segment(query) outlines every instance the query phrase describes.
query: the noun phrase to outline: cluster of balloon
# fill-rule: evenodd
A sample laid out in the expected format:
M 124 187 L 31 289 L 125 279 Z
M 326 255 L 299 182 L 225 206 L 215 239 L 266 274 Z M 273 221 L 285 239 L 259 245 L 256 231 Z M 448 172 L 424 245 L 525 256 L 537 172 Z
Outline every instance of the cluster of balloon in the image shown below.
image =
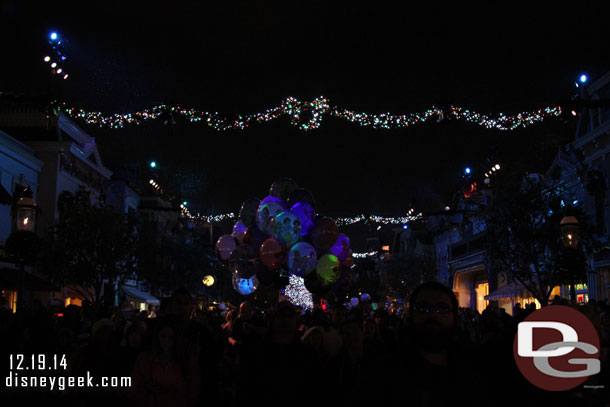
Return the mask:
M 360 298 L 356 297 L 352 297 L 349 302 L 344 304 L 348 309 L 351 308 L 356 307 L 361 304 L 365 304 L 369 302 L 371 298 L 369 294 L 365 293 L 360 296 Z
M 331 291 L 338 295 L 349 289 L 356 278 L 352 270 L 353 260 L 349 237 L 339 232 L 335 221 L 328 217 L 322 217 L 316 214 L 314 197 L 308 190 L 301 188 L 290 178 L 280 178 L 271 185 L 267 196 L 263 199 L 247 199 L 241 206 L 238 220 L 234 225 L 232 233 L 221 236 L 216 243 L 216 253 L 218 258 L 227 265 L 233 274 L 233 288 L 243 295 L 252 294 L 260 284 L 270 287 L 284 288 L 287 284 L 289 275 L 295 275 L 303 278 L 307 289 L 313 294 L 323 295 Z

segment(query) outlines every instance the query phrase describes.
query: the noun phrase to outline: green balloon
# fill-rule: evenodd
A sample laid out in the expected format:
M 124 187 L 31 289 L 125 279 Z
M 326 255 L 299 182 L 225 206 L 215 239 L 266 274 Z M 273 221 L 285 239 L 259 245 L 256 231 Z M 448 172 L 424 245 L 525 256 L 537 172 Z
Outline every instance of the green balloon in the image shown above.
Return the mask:
M 316 265 L 316 274 L 323 284 L 324 285 L 329 285 L 337 281 L 341 272 L 341 268 L 340 263 L 336 255 L 329 254 L 321 255 Z

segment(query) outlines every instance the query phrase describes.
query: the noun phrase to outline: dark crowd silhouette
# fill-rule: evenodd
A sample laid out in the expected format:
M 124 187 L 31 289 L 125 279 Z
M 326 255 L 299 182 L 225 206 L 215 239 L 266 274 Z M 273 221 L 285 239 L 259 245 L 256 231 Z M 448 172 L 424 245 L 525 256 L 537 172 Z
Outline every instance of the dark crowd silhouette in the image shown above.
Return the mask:
M 364 302 L 348 309 L 341 305 L 328 309 L 303 310 L 287 302 L 280 302 L 266 309 L 260 309 L 247 299 L 236 307 L 196 310 L 188 290 L 177 290 L 154 311 L 115 310 L 104 311 L 87 304 L 56 309 L 46 308 L 36 302 L 14 314 L 4 303 L 0 303 L 0 331 L 3 377 L 1 400 L 35 404 L 70 406 L 327 406 L 364 406 L 396 404 L 407 406 L 530 405 L 542 403 L 553 406 L 610 406 L 610 307 L 604 302 L 591 301 L 584 305 L 571 305 L 587 315 L 597 328 L 601 345 L 601 372 L 588 378 L 584 385 L 565 392 L 544 391 L 529 383 L 519 371 L 514 360 L 513 343 L 517 327 L 535 308 L 517 306 L 512 317 L 504 309 L 490 306 L 481 313 L 469 308 L 460 308 L 452 291 L 440 283 L 421 284 L 410 296 L 408 308 L 373 309 L 372 304 Z M 7 387 L 4 378 L 10 375 L 9 356 L 16 355 L 66 355 L 67 369 L 47 372 L 19 372 L 24 375 L 50 375 L 106 377 L 131 377 L 131 386 L 127 388 L 69 388 L 58 390 Z M 548 306 L 566 303 L 557 296 Z

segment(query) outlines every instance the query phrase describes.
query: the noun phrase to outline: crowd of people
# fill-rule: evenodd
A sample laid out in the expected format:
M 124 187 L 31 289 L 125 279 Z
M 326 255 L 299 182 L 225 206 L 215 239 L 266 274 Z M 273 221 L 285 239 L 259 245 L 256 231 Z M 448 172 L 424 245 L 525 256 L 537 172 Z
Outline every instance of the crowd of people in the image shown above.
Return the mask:
M 213 406 L 278 405 L 300 406 L 335 405 L 356 406 L 400 402 L 405 405 L 430 406 L 492 404 L 511 405 L 538 402 L 557 406 L 592 405 L 610 406 L 610 316 L 608 304 L 591 302 L 578 308 L 590 318 L 598 330 L 601 343 L 601 373 L 588 379 L 590 390 L 581 386 L 566 392 L 548 392 L 531 385 L 518 370 L 513 357 L 513 342 L 518 324 L 535 309 L 517 307 L 511 316 L 501 308 L 488 307 L 484 312 L 459 307 L 451 290 L 439 283 L 423 283 L 411 294 L 407 310 L 375 309 L 367 302 L 348 308 L 340 305 L 326 309 L 302 310 L 287 302 L 280 302 L 267 309 L 260 309 L 247 299 L 236 307 L 199 310 L 194 307 L 191 295 L 187 290 L 176 290 L 154 314 L 125 311 L 103 312 L 92 306 L 67 306 L 61 316 L 37 303 L 15 314 L 5 308 L 0 311 L 0 332 L 4 377 L 10 375 L 8 363 L 10 355 L 67 355 L 66 369 L 47 372 L 19 372 L 26 374 L 131 378 L 131 386 L 124 388 L 73 388 L 62 391 L 43 389 L 5 387 L 4 400 L 32 401 L 65 406 Z

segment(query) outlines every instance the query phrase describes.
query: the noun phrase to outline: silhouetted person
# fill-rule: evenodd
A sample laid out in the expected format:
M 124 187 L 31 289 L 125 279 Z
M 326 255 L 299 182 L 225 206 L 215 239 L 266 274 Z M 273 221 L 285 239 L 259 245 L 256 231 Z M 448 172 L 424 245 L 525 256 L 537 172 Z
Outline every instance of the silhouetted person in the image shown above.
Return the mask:
M 280 400 L 289 400 L 289 404 L 293 406 L 309 406 L 314 405 L 313 391 L 321 389 L 315 375 L 313 359 L 308 348 L 300 341 L 297 321 L 298 317 L 295 307 L 288 302 L 280 302 L 272 312 L 269 318 L 269 327 L 257 348 L 252 364 L 245 365 L 242 374 L 247 380 L 241 382 L 236 405 L 257 405 L 270 406 L 277 405 Z
M 436 282 L 428 282 L 420 285 L 413 292 L 409 300 L 407 343 L 402 345 L 400 359 L 392 363 L 394 383 L 390 385 L 385 398 L 392 398 L 386 402 L 401 402 L 407 405 L 426 406 L 469 405 L 473 403 L 472 389 L 477 388 L 477 397 L 483 397 L 485 386 L 471 359 L 464 350 L 459 348 L 458 335 L 458 302 L 453 293 L 448 287 Z
M 151 351 L 145 351 L 140 353 L 135 363 L 132 375 L 132 384 L 130 399 L 138 406 L 194 406 L 198 399 L 199 373 L 198 361 L 194 359 L 184 361 L 180 359 L 176 339 L 176 329 L 178 322 L 174 315 L 157 318 L 153 335 L 153 346 Z

